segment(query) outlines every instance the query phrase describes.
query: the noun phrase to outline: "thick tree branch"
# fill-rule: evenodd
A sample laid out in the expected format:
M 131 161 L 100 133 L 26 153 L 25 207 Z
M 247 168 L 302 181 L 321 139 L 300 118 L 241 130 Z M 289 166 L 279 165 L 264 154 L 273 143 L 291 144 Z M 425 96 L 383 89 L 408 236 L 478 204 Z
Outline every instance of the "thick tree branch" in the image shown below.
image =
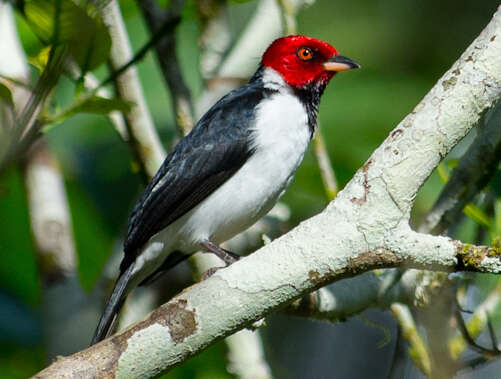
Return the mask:
M 418 234 L 409 228 L 409 214 L 418 190 L 441 160 L 469 131 L 501 95 L 501 37 L 501 10 L 498 10 L 487 27 L 420 103 L 392 132 L 347 185 L 322 213 L 304 222 L 290 232 L 262 248 L 255 253 L 216 273 L 208 279 L 187 289 L 129 329 L 70 357 L 61 359 L 39 374 L 39 378 L 72 375 L 131 377 L 152 377 L 179 364 L 214 342 L 248 325 L 293 300 L 331 282 L 379 267 L 394 267 L 404 264 L 409 267 L 443 270 L 472 270 L 495 273 L 501 273 L 501 257 L 493 248 L 468 246 L 446 237 Z
M 410 269 L 403 272 L 397 269 L 387 269 L 373 272 L 368 272 L 358 276 L 333 283 L 291 303 L 285 310 L 288 314 L 320 320 L 335 322 L 357 315 L 370 308 L 387 309 L 394 303 L 401 303 L 415 305 L 429 304 L 429 294 L 437 284 L 436 282 L 428 282 L 422 279 L 423 271 Z

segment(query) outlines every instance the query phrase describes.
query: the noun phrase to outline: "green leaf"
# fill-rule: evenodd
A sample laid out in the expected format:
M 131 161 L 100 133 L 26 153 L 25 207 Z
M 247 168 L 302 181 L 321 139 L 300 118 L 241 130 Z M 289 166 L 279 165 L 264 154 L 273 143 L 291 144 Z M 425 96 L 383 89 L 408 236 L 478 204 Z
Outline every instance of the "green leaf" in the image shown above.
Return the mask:
M 44 126 L 42 129 L 42 133 L 46 133 L 65 120 L 70 117 L 80 113 L 101 114 L 107 114 L 113 111 L 118 111 L 126 113 L 130 112 L 132 103 L 119 98 L 106 98 L 98 96 L 91 96 L 88 92 L 87 99 L 84 95 L 74 103 L 63 110 L 58 112 L 54 115 L 44 118 Z
M 494 212 L 495 216 L 494 217 L 494 221 L 492 233 L 494 236 L 498 236 L 501 237 L 501 200 L 500 198 L 496 198 L 494 204 Z
M 49 61 L 51 46 L 49 45 L 40 50 L 38 54 L 36 56 L 30 57 L 28 59 L 29 63 L 33 65 L 35 67 L 41 72 L 44 70 L 47 65 Z
M 437 167 L 437 172 L 442 182 L 445 183 L 449 180 L 449 172 L 445 164 L 442 161 Z
M 499 169 L 498 169 L 492 179 L 490 185 L 492 189 L 495 196 L 499 198 L 500 196 L 501 198 L 501 170 Z
M 6 103 L 10 106 L 14 105 L 13 104 L 13 102 L 12 95 L 10 90 L 6 85 L 1 82 L 0 83 L 0 101 Z
M 469 203 L 464 207 L 463 212 L 467 217 L 471 219 L 478 224 L 490 229 L 493 224 L 491 218 L 483 211 L 478 207 L 472 203 Z M 440 178 L 443 183 L 447 183 L 450 177 L 450 175 L 448 167 L 457 167 L 457 160 L 451 160 L 451 162 L 446 165 L 443 162 L 438 165 L 437 170 Z
M 486 227 L 489 228 L 492 226 L 492 221 L 490 217 L 483 211 L 478 207 L 472 203 L 468 203 L 463 210 L 463 213 L 468 217 L 478 224 Z
M 107 114 L 113 111 L 118 111 L 126 113 L 130 112 L 131 108 L 131 103 L 120 98 L 106 98 L 98 96 L 93 96 L 86 101 L 81 104 L 73 109 L 72 114 L 81 113 Z
M 448 168 L 453 169 L 454 169 L 458 166 L 459 162 L 459 160 L 457 159 L 448 159 L 446 163 Z
M 92 12 L 92 16 L 84 9 L 78 6 L 72 0 L 32 0 L 25 3 L 25 13 L 27 22 L 42 42 L 48 45 L 54 45 L 67 44 L 69 53 L 84 73 L 97 67 L 108 59 L 111 46 L 111 38 L 105 24 L 96 12 Z

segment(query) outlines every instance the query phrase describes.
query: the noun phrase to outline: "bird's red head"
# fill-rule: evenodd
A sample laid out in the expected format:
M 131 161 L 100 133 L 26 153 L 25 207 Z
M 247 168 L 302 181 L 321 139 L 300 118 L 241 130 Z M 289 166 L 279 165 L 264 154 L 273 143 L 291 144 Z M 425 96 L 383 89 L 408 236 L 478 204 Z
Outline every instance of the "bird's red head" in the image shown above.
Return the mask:
M 358 64 L 348 58 L 339 55 L 337 50 L 329 44 L 323 41 L 304 36 L 287 36 L 275 40 L 267 49 L 263 55 L 261 63 L 266 67 L 276 70 L 289 85 L 298 88 L 304 88 L 311 84 L 315 84 L 326 85 L 336 72 L 360 67 Z

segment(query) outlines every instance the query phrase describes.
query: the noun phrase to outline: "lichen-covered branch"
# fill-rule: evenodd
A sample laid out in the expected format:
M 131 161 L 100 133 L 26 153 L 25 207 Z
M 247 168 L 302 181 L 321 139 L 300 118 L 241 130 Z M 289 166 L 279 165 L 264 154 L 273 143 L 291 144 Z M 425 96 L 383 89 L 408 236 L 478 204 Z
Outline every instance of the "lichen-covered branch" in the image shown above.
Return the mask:
M 179 364 L 218 340 L 233 333 L 292 301 L 329 283 L 377 268 L 401 266 L 449 271 L 462 270 L 475 270 L 480 272 L 501 273 L 501 258 L 494 248 L 469 246 L 445 237 L 416 233 L 409 228 L 410 210 L 419 189 L 441 160 L 470 130 L 501 95 L 501 37 L 501 10 L 498 10 L 489 24 L 453 66 L 444 75 L 412 112 L 394 130 L 325 210 L 251 255 L 216 273 L 210 278 L 187 289 L 130 328 L 70 357 L 60 359 L 38 375 L 39 378 L 62 375 L 113 376 L 123 378 L 155 376 Z
M 333 283 L 289 304 L 285 310 L 287 314 L 332 322 L 336 322 L 357 315 L 370 308 L 381 309 L 387 309 L 394 303 L 401 303 L 416 306 L 425 306 L 430 305 L 430 297 L 448 276 L 444 273 L 432 272 L 435 276 L 428 275 L 429 271 L 410 269 L 403 271 L 399 269 L 386 269 L 368 272 L 357 276 Z
M 374 272 L 369 272 L 358 276 L 333 283 L 291 303 L 285 310 L 288 314 L 334 322 L 348 318 L 359 314 L 365 310 L 371 308 L 387 309 L 394 302 L 410 303 L 416 297 L 419 290 L 416 287 L 418 274 L 418 270 L 408 270 L 402 277 L 397 269 L 388 269 Z

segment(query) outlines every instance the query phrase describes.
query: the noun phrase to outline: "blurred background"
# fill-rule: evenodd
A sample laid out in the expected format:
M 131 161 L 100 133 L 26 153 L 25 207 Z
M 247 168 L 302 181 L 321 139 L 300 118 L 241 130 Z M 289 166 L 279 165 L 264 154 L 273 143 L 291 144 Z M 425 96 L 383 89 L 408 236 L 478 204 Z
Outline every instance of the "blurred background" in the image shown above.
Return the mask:
M 42 369 L 54 356 L 70 354 L 86 346 L 92 334 L 109 287 L 103 284 L 102 276 L 106 263 L 120 248 L 127 224 L 128 215 L 143 187 L 142 179 L 131 163 L 130 151 L 103 115 L 77 114 L 46 133 L 48 144 L 60 164 L 68 197 L 78 260 L 78 277 L 69 287 L 45 289 L 31 236 L 26 192 L 21 163 L 11 165 L 0 174 L 0 378 L 24 378 Z M 500 3 L 495 0 L 418 0 L 358 0 L 344 1 L 316 0 L 298 13 L 297 32 L 330 42 L 343 54 L 361 63 L 362 69 L 337 76 L 327 88 L 320 107 L 319 118 L 332 164 L 341 188 L 402 118 L 407 115 L 485 26 Z M 261 331 L 266 356 L 275 378 L 389 378 L 398 339 L 397 324 L 389 311 L 370 310 L 357 317 L 331 324 L 282 315 L 271 315 Z M 314 155 L 309 152 L 289 189 L 282 200 L 290 210 L 290 218 L 280 226 L 282 233 L 322 210 L 328 202 Z M 170 100 L 154 55 L 150 53 L 137 66 L 148 106 L 166 149 L 171 147 L 177 133 Z M 194 100 L 202 93 L 204 82 L 199 69 L 199 45 L 201 30 L 194 0 L 189 0 L 185 6 L 177 33 L 177 51 L 184 77 Z M 221 342 L 164 377 L 169 378 L 229 378 L 225 361 L 225 345 Z M 135 1 L 119 1 L 134 51 L 139 50 L 149 38 L 149 33 Z M 257 1 L 228 1 L 226 5 L 234 43 L 256 6 Z M 412 217 L 417 223 L 430 208 L 444 185 L 436 172 L 420 191 Z M 24 49 L 29 57 L 35 57 L 43 47 L 23 18 L 16 13 L 16 21 Z M 489 275 L 470 276 L 473 287 L 471 304 L 479 303 L 497 284 L 497 278 Z M 174 271 L 163 295 L 167 298 L 192 282 L 188 265 Z M 460 371 L 460 377 L 499 378 L 500 365 L 494 363 Z M 63 77 L 57 87 L 53 107 L 66 105 L 74 96 L 75 83 Z M 454 236 L 466 242 L 475 242 L 474 222 L 466 218 Z M 423 377 L 409 358 L 398 372 L 406 377 Z M 57 312 L 57 303 L 75 304 L 72 318 Z M 104 64 L 94 72 L 99 79 L 106 77 L 107 70 Z M 46 343 L 52 334 L 59 336 L 56 342 Z M 495 326 L 498 312 L 491 315 Z M 257 66 L 259 59 L 257 55 L 252 65 Z

